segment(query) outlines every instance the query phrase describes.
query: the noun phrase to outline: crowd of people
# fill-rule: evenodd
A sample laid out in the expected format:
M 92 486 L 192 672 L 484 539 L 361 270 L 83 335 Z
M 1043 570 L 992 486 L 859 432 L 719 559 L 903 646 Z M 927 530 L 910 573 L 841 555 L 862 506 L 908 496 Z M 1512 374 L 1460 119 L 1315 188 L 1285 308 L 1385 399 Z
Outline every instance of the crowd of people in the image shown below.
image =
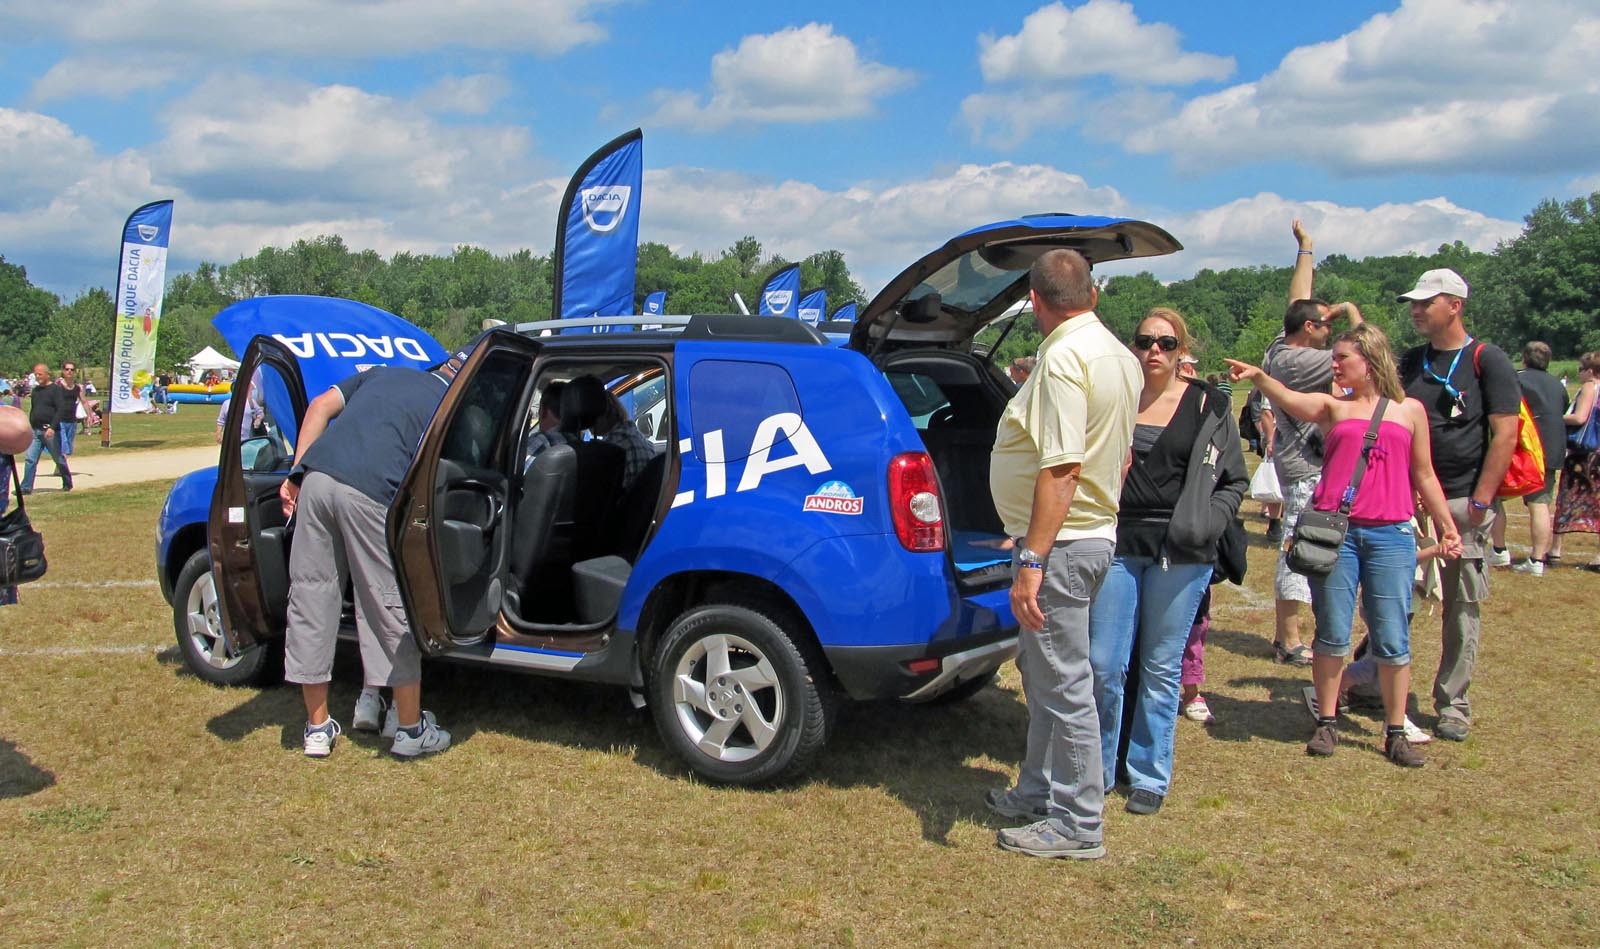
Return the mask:
M 1400 298 L 1424 343 L 1399 354 L 1354 304 L 1314 298 L 1312 236 L 1296 221 L 1297 254 L 1282 331 L 1258 366 L 1230 359 L 1228 378 L 1196 379 L 1186 320 L 1170 308 L 1151 309 L 1128 342 L 1120 340 L 1096 317 L 1097 291 L 1084 258 L 1069 249 L 1046 252 L 1030 270 L 1030 300 L 1044 340 L 1033 362 L 1007 366 L 1018 387 L 999 423 L 991 460 L 991 491 L 1013 549 L 1011 605 L 1021 627 L 1017 660 L 1029 711 L 1026 748 L 1016 784 L 984 795 L 989 810 L 1022 824 L 999 831 L 1000 847 L 1039 857 L 1093 859 L 1104 855 L 1102 816 L 1109 791 L 1126 790 L 1126 811 L 1144 816 L 1159 811 L 1172 785 L 1177 720 L 1215 721 L 1200 693 L 1211 584 L 1227 574 L 1237 516 L 1249 482 L 1229 384 L 1246 380 L 1255 386 L 1246 411 L 1259 430 L 1255 445 L 1277 476 L 1281 504 L 1269 511 L 1269 537 L 1282 541 L 1274 576 L 1274 661 L 1311 668 L 1309 756 L 1327 757 L 1338 749 L 1340 710 L 1359 693 L 1382 706 L 1386 760 L 1408 769 L 1426 764 L 1420 747 L 1435 739 L 1466 741 L 1474 720 L 1470 697 L 1491 564 L 1508 566 L 1499 493 L 1516 449 L 1524 398 L 1545 446 L 1546 488 L 1526 495 L 1532 549 L 1517 570 L 1538 576 L 1558 558 L 1563 533 L 1600 531 L 1600 452 L 1568 447 L 1568 432 L 1589 423 L 1600 384 L 1600 353 L 1583 356 L 1575 400 L 1547 372 L 1551 349 L 1538 341 L 1524 347 L 1520 375 L 1502 350 L 1471 336 L 1464 317 L 1470 287 L 1453 270 L 1429 270 Z M 1440 563 L 1441 660 L 1432 685 L 1435 724 L 1429 734 L 1409 719 L 1412 599 L 1418 564 Z M 1323 573 L 1288 555 L 1303 513 L 1345 518 Z M 1358 613 L 1368 629 L 1365 642 L 1350 641 Z

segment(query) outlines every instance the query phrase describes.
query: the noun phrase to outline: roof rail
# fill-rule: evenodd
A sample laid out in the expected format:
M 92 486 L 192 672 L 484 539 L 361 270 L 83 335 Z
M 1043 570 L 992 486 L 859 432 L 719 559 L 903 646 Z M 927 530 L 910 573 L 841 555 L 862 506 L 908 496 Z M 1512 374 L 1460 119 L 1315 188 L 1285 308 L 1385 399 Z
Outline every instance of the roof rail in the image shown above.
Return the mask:
M 685 337 L 700 339 L 722 339 L 727 338 L 808 343 L 827 345 L 828 339 L 804 321 L 779 317 L 739 315 L 697 315 L 691 317 L 684 331 Z
M 777 317 L 711 314 L 699 315 L 602 316 L 572 319 L 532 321 L 519 323 L 512 327 L 518 333 L 530 336 L 557 336 L 572 330 L 590 332 L 599 327 L 624 327 L 628 330 L 681 334 L 684 338 L 703 339 L 734 339 L 791 342 L 828 345 L 828 339 L 810 325 L 798 320 Z
M 630 315 L 626 316 L 601 316 L 552 320 L 542 320 L 517 323 L 512 329 L 523 335 L 540 336 L 560 335 L 564 330 L 575 329 L 593 330 L 597 326 L 611 327 L 618 326 L 628 327 L 633 330 L 662 330 L 668 332 L 680 332 L 690 321 L 692 317 L 677 315 Z

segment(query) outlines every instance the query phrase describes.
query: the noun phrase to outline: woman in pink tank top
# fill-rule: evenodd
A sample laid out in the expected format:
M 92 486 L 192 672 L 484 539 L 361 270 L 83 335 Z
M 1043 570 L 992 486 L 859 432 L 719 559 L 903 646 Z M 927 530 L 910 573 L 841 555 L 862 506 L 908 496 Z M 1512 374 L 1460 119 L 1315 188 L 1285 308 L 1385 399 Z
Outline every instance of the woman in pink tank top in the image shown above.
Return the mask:
M 1312 502 L 1315 510 L 1337 510 L 1351 479 L 1380 400 L 1386 398 L 1376 440 L 1350 510 L 1350 525 L 1336 566 L 1327 577 L 1309 577 L 1316 623 L 1312 670 L 1319 708 L 1317 727 L 1306 749 L 1311 756 L 1331 756 L 1337 744 L 1337 695 L 1343 666 L 1348 655 L 1358 589 L 1377 662 L 1386 718 L 1385 756 L 1397 765 L 1419 768 L 1425 761 L 1405 736 L 1404 723 L 1410 684 L 1409 615 L 1417 547 L 1410 519 L 1417 499 L 1439 528 L 1442 556 L 1459 557 L 1462 543 L 1432 467 L 1428 421 L 1423 404 L 1404 395 L 1392 350 L 1383 332 L 1366 322 L 1340 335 L 1333 346 L 1334 388 L 1346 395 L 1294 392 L 1266 375 L 1260 368 L 1229 359 L 1232 380 L 1250 379 L 1274 404 L 1298 420 L 1316 424 L 1325 436 L 1324 467 Z

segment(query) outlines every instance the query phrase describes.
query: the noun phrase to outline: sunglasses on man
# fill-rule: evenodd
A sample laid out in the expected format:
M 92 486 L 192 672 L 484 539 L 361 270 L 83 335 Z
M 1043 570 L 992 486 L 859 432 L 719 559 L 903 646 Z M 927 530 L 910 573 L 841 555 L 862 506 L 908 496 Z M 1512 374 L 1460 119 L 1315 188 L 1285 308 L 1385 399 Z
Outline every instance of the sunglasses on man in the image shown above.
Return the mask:
M 1137 334 L 1133 340 L 1133 350 L 1138 351 L 1147 351 L 1153 346 L 1158 346 L 1164 352 L 1171 353 L 1179 347 L 1179 341 L 1175 336 L 1167 335 L 1158 337 L 1145 334 Z

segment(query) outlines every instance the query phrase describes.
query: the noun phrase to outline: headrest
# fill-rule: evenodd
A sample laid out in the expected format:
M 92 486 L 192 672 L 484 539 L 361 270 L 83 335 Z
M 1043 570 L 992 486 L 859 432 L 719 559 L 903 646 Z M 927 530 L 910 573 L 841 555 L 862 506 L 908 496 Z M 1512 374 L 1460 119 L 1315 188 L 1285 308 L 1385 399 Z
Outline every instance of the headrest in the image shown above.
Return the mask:
M 606 408 L 606 390 L 600 380 L 591 375 L 581 375 L 569 381 L 561 391 L 560 412 L 561 421 L 560 432 L 575 433 L 592 428 Z

